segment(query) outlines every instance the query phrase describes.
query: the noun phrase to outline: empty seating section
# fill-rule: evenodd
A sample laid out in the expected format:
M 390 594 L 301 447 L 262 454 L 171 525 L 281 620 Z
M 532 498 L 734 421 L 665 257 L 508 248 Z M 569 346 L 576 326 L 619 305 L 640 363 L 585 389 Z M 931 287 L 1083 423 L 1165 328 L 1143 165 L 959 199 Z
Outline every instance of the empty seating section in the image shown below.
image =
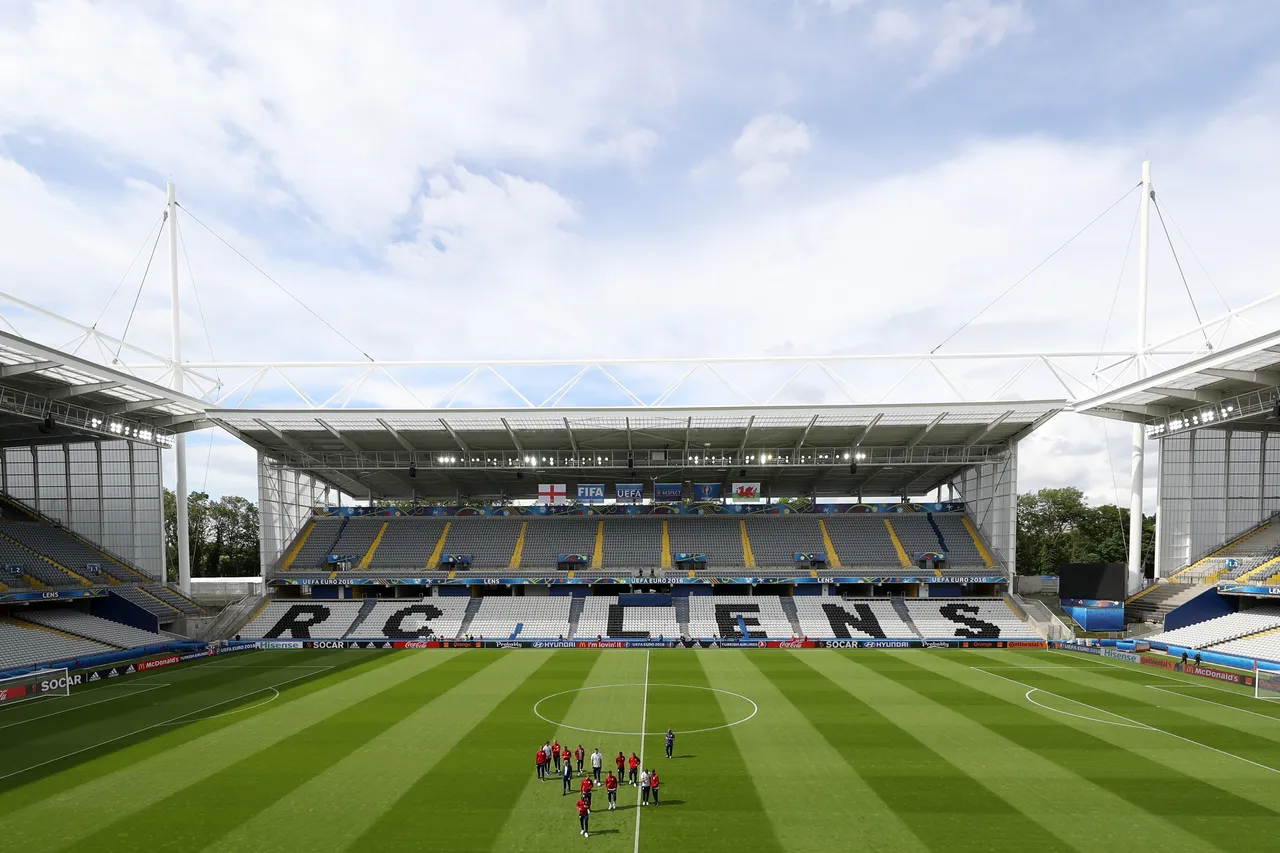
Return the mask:
M 436 569 L 427 565 L 444 530 L 445 520 L 433 518 L 415 518 L 399 519 L 388 519 L 387 528 L 369 564 L 369 568 L 375 570 L 398 569 Z
M 377 517 L 350 518 L 331 549 L 331 554 L 340 558 L 349 558 L 353 567 L 359 564 L 369 549 L 381 529 L 385 519 Z
M 470 599 L 464 598 L 427 598 L 418 600 L 404 599 L 378 601 L 362 621 L 349 632 L 351 637 L 361 639 L 397 639 L 435 637 L 453 638 L 459 635 Z
M 739 519 L 731 517 L 672 517 L 668 519 L 670 546 L 673 557 L 678 553 L 697 553 L 706 554 L 708 567 L 741 567 L 745 565 L 742 546 Z
M 165 642 L 165 638 L 156 633 L 145 631 L 113 621 L 97 617 L 72 609 L 33 610 L 19 617 L 23 620 L 95 641 L 125 649 L 157 644 Z
M 896 639 L 917 639 L 916 633 L 905 623 L 889 599 L 845 599 L 835 596 L 796 596 L 794 600 L 803 636 L 815 638 Z
M 786 638 L 793 636 L 796 631 L 782 609 L 780 600 L 776 597 L 768 597 L 699 595 L 690 597 L 689 631 L 691 636 L 701 638 L 721 636 L 740 636 L 739 616 L 746 624 L 752 637 Z
M 149 584 L 142 587 L 145 592 L 187 615 L 198 616 L 207 614 L 205 610 L 190 599 L 160 584 Z
M 454 518 L 450 520 L 450 529 L 443 548 L 443 553 L 472 555 L 474 569 L 497 569 L 509 567 L 522 526 L 523 518 Z M 522 559 L 522 566 L 533 566 L 528 562 Z
M 1259 659 L 1276 662 L 1280 662 L 1280 632 L 1271 631 L 1265 633 L 1232 640 L 1212 646 L 1209 650 L 1215 652 L 1236 655 L 1255 660 Z
M 681 635 L 674 606 L 652 607 L 621 607 L 616 596 L 592 596 L 584 599 L 584 605 L 574 637 L 584 639 L 593 639 L 597 637 L 634 637 L 638 634 L 646 634 L 654 639 L 660 636 L 670 639 Z
M 1280 628 L 1280 606 L 1263 606 L 1244 611 L 1226 615 L 1181 628 L 1152 635 L 1146 640 L 1195 649 L 1200 649 L 1273 629 Z
M 567 637 L 570 631 L 569 622 L 571 599 L 567 597 L 528 597 L 489 596 L 483 599 L 468 628 L 468 634 L 499 639 L 511 637 L 518 625 L 522 626 L 518 637 L 537 639 L 554 639 L 562 636 Z
M 946 543 L 947 562 L 949 567 L 955 568 L 964 567 L 984 568 L 986 563 L 974 540 L 973 536 L 964 523 L 964 517 L 958 513 L 939 513 L 931 516 L 941 531 Z
M 986 639 L 1041 640 L 1036 631 L 1021 620 L 1002 599 L 903 599 L 910 617 L 924 640 L 963 639 Z
M 24 573 L 42 584 L 49 586 L 84 586 L 83 582 L 53 565 L 41 557 L 11 540 L 0 536 L 0 561 L 6 567 L 14 565 L 22 566 Z M 0 581 L 11 587 L 21 580 L 6 571 L 0 577 Z
M 312 527 L 310 532 L 290 564 L 289 569 L 302 570 L 313 569 L 326 563 L 331 550 L 343 529 L 343 522 L 347 520 L 342 518 L 315 518 L 310 521 Z
M 909 559 L 914 553 L 942 551 L 942 547 L 931 525 L 927 514 L 919 513 L 900 513 L 881 516 L 889 520 Z
M 94 578 L 87 567 L 92 564 L 100 566 L 102 572 L 117 580 L 128 583 L 135 583 L 149 579 L 126 567 L 104 553 L 89 546 L 65 530 L 44 523 L 5 523 L 0 526 L 0 531 L 16 540 L 26 547 L 40 554 L 46 555 L 55 562 L 93 582 Z
M 846 514 L 825 516 L 824 521 L 833 545 L 844 567 L 883 568 L 898 568 L 901 564 L 898 555 L 883 520 L 884 516 L 873 514 L 861 515 Z
M 155 598 L 137 587 L 127 586 L 112 587 L 112 592 L 124 598 L 132 603 L 157 616 L 161 622 L 169 622 L 184 615 L 178 609 Z
M 239 631 L 242 638 L 324 639 L 340 639 L 347 633 L 360 613 L 363 602 L 339 600 L 277 600 L 271 602 Z
M 590 559 L 594 551 L 599 519 L 583 517 L 553 519 L 529 519 L 520 567 L 528 569 L 556 569 L 558 554 L 581 554 Z
M 608 519 L 605 523 L 603 558 L 603 568 L 615 569 L 654 568 L 661 564 L 662 538 L 662 520 L 658 518 L 623 518 Z
M 793 555 L 797 552 L 822 552 L 826 550 L 817 516 L 799 514 L 746 518 L 746 526 L 757 567 L 792 568 L 795 564 Z
M 39 663 L 60 661 L 118 651 L 116 648 L 94 641 L 65 635 L 28 623 L 0 619 L 0 670 L 30 666 Z

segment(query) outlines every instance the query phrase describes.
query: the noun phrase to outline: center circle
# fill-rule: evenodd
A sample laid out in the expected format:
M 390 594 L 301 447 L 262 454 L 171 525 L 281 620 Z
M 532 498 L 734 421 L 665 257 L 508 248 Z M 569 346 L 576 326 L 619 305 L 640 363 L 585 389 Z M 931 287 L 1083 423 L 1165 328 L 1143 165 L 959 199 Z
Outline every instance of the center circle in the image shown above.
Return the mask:
M 635 683 L 623 683 L 619 684 L 594 685 L 561 691 L 548 695 L 537 701 L 533 707 L 533 714 L 543 721 L 560 728 L 596 734 L 623 736 L 663 736 L 666 731 L 648 732 L 628 732 L 581 727 L 551 719 L 541 713 L 540 708 L 543 703 L 565 695 L 594 690 L 634 687 L 639 688 L 671 688 L 707 691 L 734 697 L 751 705 L 752 709 L 750 713 L 738 720 L 715 726 L 681 731 L 680 734 L 692 734 L 709 732 L 729 728 L 750 721 L 758 712 L 758 705 L 751 699 L 741 694 L 717 688 L 697 685 L 654 683 L 645 684 Z

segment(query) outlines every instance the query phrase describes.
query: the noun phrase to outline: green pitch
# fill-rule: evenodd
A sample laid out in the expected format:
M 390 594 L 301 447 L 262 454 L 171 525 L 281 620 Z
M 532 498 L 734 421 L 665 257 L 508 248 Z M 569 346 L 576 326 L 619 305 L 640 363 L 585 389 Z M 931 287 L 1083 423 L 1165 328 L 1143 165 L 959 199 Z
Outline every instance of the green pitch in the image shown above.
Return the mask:
M 96 686 L 71 695 L 0 708 L 0 837 L 9 851 L 559 851 L 566 850 L 766 853 L 770 851 L 1183 851 L 1268 849 L 1280 824 L 1280 706 L 1212 682 L 1065 652 L 959 651 L 432 651 L 248 652 Z M 536 749 L 548 738 L 612 756 L 639 751 L 661 775 L 661 806 L 638 809 L 636 789 L 624 786 L 612 813 L 598 791 L 589 840 L 579 837 L 573 803 L 557 779 L 539 783 L 534 771 Z M 665 759 L 661 735 L 669 726 L 678 732 L 674 760 Z

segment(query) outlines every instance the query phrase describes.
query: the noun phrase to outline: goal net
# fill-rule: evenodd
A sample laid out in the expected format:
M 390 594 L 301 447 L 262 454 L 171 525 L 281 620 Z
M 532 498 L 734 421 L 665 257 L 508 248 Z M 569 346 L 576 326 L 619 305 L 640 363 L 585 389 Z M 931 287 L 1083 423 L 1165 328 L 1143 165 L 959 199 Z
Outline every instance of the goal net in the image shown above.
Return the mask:
M 1257 669 L 1255 673 L 1255 696 L 1260 699 L 1275 700 L 1280 700 L 1280 671 Z
M 66 668 L 39 670 L 31 673 L 0 679 L 0 708 L 19 702 L 27 701 L 38 698 L 46 698 L 60 696 L 69 696 L 73 679 Z

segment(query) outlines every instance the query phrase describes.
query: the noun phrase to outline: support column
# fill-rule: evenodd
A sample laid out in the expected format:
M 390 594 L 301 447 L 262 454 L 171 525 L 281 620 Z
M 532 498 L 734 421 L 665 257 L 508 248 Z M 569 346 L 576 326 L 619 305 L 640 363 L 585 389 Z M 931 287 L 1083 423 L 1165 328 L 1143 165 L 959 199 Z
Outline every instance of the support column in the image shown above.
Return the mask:
M 176 487 L 175 496 L 179 585 L 183 595 L 191 595 L 191 578 L 188 503 L 187 458 L 186 435 L 179 432 L 175 437 L 175 453 Z M 167 214 L 169 230 L 169 252 L 171 287 L 172 381 L 172 389 L 183 392 L 184 380 L 181 358 L 181 335 L 178 266 L 178 246 L 176 188 L 171 181 L 167 186 Z
M 1131 433 L 1131 481 L 1129 543 L 1127 567 L 1127 590 L 1131 594 L 1143 586 L 1142 567 L 1143 496 L 1145 452 L 1145 425 L 1134 423 Z M 1140 207 L 1140 242 L 1138 296 L 1138 322 L 1135 358 L 1139 379 L 1147 375 L 1146 351 L 1147 347 L 1147 298 L 1148 294 L 1150 201 L 1152 193 L 1150 161 L 1143 162 Z

